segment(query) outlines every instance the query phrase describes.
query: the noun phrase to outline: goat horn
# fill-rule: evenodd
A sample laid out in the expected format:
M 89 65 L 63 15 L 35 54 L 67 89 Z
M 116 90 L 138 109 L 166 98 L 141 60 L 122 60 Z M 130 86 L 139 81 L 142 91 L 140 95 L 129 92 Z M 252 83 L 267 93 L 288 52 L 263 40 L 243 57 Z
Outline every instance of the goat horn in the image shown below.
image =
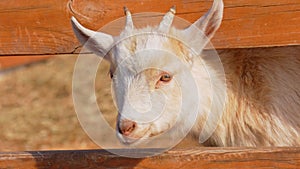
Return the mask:
M 159 25 L 158 30 L 166 33 L 167 32 L 168 32 L 170 28 L 173 21 L 174 16 L 176 12 L 176 7 L 174 6 L 173 5 L 167 13 L 166 13 L 161 22 Z
M 126 19 L 125 32 L 131 32 L 131 29 L 132 31 L 134 26 L 133 25 L 132 17 L 130 12 L 126 6 L 124 6 L 124 14 L 126 15 Z

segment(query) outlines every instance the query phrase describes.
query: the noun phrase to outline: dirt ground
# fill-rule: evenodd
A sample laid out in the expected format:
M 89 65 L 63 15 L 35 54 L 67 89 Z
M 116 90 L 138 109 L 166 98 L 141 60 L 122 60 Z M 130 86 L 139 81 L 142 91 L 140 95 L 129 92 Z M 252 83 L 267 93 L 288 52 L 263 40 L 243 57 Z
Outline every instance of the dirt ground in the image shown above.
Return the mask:
M 91 141 L 81 128 L 74 110 L 72 99 L 72 77 L 74 65 L 77 57 L 74 55 L 61 55 L 42 62 L 30 65 L 6 72 L 1 74 L 0 79 L 0 131 L 0 151 L 44 150 L 59 149 L 79 149 L 98 148 L 98 146 Z M 105 70 L 105 66 L 101 69 Z
M 95 149 L 100 147 L 93 142 L 82 129 L 79 123 L 74 109 L 72 97 L 72 81 L 73 71 L 77 56 L 75 55 L 61 55 L 49 59 L 45 61 L 29 65 L 1 73 L 0 78 L 0 133 L 0 151 L 17 151 L 40 150 L 84 149 Z M 102 112 L 109 124 L 114 128 L 116 115 L 114 105 L 111 97 L 110 80 L 108 74 L 108 64 L 101 64 L 98 70 L 96 81 L 95 90 L 97 94 L 97 102 Z M 189 141 L 185 141 L 182 145 L 189 145 Z

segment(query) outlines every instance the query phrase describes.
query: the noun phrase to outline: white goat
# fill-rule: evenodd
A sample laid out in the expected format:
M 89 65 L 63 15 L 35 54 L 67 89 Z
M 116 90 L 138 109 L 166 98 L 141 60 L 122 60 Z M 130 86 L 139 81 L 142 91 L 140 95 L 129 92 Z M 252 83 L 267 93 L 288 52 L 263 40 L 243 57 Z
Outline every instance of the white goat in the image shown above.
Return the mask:
M 80 42 L 93 52 L 105 58 L 111 65 L 110 71 L 113 82 L 113 89 L 119 113 L 117 125 L 120 140 L 125 143 L 130 144 L 142 138 L 152 137 L 160 134 L 168 130 L 175 124 L 181 104 L 181 97 L 180 89 L 190 87 L 180 83 L 182 80 L 180 74 L 188 67 L 196 81 L 199 98 L 199 113 L 195 124 L 191 131 L 197 138 L 200 132 L 209 132 L 212 128 L 215 129 L 211 135 L 203 144 L 209 146 L 285 146 L 300 145 L 300 87 L 299 83 L 300 75 L 300 57 L 276 56 L 255 57 L 247 56 L 227 56 L 221 58 L 225 71 L 227 85 L 225 84 L 221 76 L 216 70 L 217 68 L 209 63 L 209 58 L 202 55 L 196 57 L 188 46 L 186 48 L 186 43 L 194 48 L 196 46 L 198 51 L 202 51 L 221 24 L 223 13 L 223 0 L 215 0 L 209 12 L 199 19 L 191 26 L 183 30 L 179 30 L 171 26 L 175 11 L 174 7 L 166 14 L 158 27 L 149 27 L 141 29 L 134 28 L 130 12 L 126 8 L 126 25 L 124 30 L 117 38 L 107 34 L 90 30 L 80 25 L 76 19 L 72 17 L 72 25 L 75 33 Z M 146 120 L 142 122 L 125 119 L 132 113 L 149 112 L 161 111 L 162 102 L 167 102 L 160 116 L 154 120 L 147 122 L 147 116 L 143 114 Z M 210 108 L 213 93 L 217 95 L 220 91 L 226 86 L 227 96 L 224 106 L 220 100 L 214 100 L 218 103 Z M 208 110 L 222 111 L 222 118 L 218 121 L 209 121 L 208 116 L 216 112 Z M 177 66 L 168 51 L 175 53 L 176 58 L 183 62 Z M 127 101 L 133 104 L 134 110 L 126 106 Z M 153 54 L 159 59 L 152 59 Z M 200 37 L 198 30 L 203 32 Z M 156 50 L 167 51 L 160 53 Z M 212 82 L 211 77 L 217 78 Z M 165 97 L 160 97 L 162 92 Z M 212 127 L 216 124 L 216 128 Z

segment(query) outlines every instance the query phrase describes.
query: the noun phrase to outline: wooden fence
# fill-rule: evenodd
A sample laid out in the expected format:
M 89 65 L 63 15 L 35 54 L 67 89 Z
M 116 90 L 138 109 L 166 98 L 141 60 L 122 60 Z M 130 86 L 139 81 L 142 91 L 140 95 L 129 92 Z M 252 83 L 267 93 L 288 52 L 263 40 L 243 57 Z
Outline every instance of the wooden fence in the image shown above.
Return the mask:
M 173 150 L 158 156 L 143 158 L 128 158 L 122 157 L 109 153 L 104 150 L 65 151 L 49 151 L 27 152 L 5 153 L 0 153 L 0 168 L 3 169 L 19 168 L 42 169 L 75 169 L 79 168 L 86 169 L 125 168 L 146 169 L 162 168 L 169 169 L 201 169 L 215 168 L 218 169 L 253 169 L 262 168 L 269 169 L 278 168 L 292 169 L 300 167 L 300 147 L 296 148 L 201 148 L 185 150 Z M 147 154 L 150 151 L 156 151 L 147 149 L 145 150 L 140 150 Z
M 165 13 L 173 5 L 177 5 L 177 16 L 192 22 L 204 14 L 212 6 L 212 1 L 204 0 L 180 0 L 164 1 L 160 0 L 142 1 L 132 1 L 120 0 L 116 1 L 104 0 L 46 0 L 42 1 L 34 0 L 30 1 L 10 0 L 0 0 L 0 55 L 32 55 L 76 53 L 79 46 L 80 46 L 72 31 L 70 23 L 70 16 L 73 15 L 77 17 L 82 24 L 91 29 L 98 29 L 111 21 L 124 16 L 123 6 L 127 6 L 133 13 L 146 12 L 158 12 Z M 258 0 L 224 0 L 225 5 L 224 18 L 220 29 L 213 40 L 213 43 L 216 48 L 242 48 L 269 46 L 299 45 L 300 41 L 300 0 L 289 1 L 285 0 L 266 0 L 262 1 Z M 145 20 L 144 24 L 148 18 L 140 20 Z
M 122 6 L 127 6 L 133 13 L 146 12 L 165 12 L 173 5 L 177 5 L 177 16 L 192 22 L 205 13 L 211 5 L 212 1 L 202 0 L 176 0 L 168 1 L 158 0 L 130 1 L 120 0 L 116 1 L 102 0 L 33 0 L 29 1 L 13 0 L 0 0 L 0 57 L 0 65 L 5 68 L 61 54 L 71 54 L 76 55 L 80 50 L 80 45 L 73 34 L 70 23 L 71 14 L 76 16 L 82 24 L 91 29 L 98 29 L 111 21 L 123 16 Z M 48 151 L 0 153 L 0 168 L 94 168 L 117 168 L 121 166 L 125 168 L 249 168 L 300 168 L 300 148 L 204 148 L 170 151 L 158 156 L 141 159 L 130 159 L 111 154 L 103 150 L 69 151 Z M 266 47 L 283 46 L 295 46 L 300 44 L 300 0 L 290 0 L 224 0 L 225 5 L 224 18 L 222 25 L 212 42 L 217 49 Z M 111 31 L 116 35 L 123 26 L 123 24 Z
M 72 54 L 80 52 L 80 45 L 73 34 L 70 23 L 70 15 L 76 16 L 83 25 L 96 30 L 113 20 L 122 17 L 124 14 L 122 10 L 123 6 L 127 6 L 133 13 L 146 12 L 159 12 L 164 13 L 173 5 L 177 5 L 177 16 L 187 20 L 193 22 L 207 11 L 211 5 L 213 1 L 205 0 L 182 0 L 164 1 L 160 0 L 142 1 L 130 1 L 120 0 L 116 1 L 102 0 L 46 0 L 42 1 L 34 0 L 30 1 L 10 0 L 2 0 L 0 3 L 0 56 L 26 56 L 25 62 L 15 58 L 0 59 L 0 69 L 24 63 L 28 63 L 28 59 L 35 60 L 32 56 L 66 54 Z M 291 1 L 283 0 L 267 0 L 263 1 L 257 0 L 237 0 L 233 1 L 229 0 L 224 0 L 225 6 L 224 17 L 222 25 L 212 42 L 216 48 L 241 48 L 299 45 L 300 41 L 300 0 Z M 115 35 L 123 26 L 122 24 L 113 31 Z M 148 18 L 139 18 L 142 22 Z M 7 62 L 13 63 L 7 66 Z

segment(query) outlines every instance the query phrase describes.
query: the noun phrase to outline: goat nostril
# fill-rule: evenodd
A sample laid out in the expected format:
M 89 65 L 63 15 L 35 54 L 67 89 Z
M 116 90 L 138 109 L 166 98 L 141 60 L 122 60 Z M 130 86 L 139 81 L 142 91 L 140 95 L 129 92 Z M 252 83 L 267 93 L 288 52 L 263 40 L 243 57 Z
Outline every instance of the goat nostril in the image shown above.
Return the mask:
M 122 121 L 119 127 L 119 132 L 124 135 L 127 136 L 133 132 L 137 125 L 136 122 L 135 122 L 128 120 L 122 120 Z

